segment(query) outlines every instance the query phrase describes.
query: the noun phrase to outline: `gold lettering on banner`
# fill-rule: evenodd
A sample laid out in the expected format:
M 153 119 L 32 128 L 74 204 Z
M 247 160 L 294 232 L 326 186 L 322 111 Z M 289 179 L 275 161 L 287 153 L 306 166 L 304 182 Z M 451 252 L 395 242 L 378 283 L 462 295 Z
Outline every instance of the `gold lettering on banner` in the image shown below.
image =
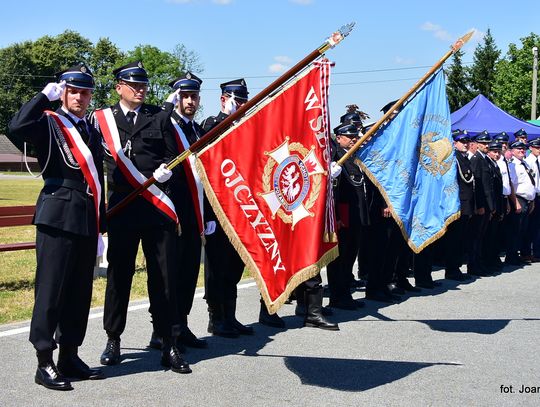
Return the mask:
M 235 199 L 246 218 L 266 250 L 269 253 L 272 260 L 272 267 L 275 275 L 280 270 L 286 271 L 285 267 L 282 261 L 277 240 L 274 233 L 263 214 L 254 200 L 252 193 L 244 178 L 238 171 L 234 162 L 229 159 L 225 159 L 221 164 L 221 173 L 224 178 L 224 183 L 227 188 L 235 187 L 232 192 Z

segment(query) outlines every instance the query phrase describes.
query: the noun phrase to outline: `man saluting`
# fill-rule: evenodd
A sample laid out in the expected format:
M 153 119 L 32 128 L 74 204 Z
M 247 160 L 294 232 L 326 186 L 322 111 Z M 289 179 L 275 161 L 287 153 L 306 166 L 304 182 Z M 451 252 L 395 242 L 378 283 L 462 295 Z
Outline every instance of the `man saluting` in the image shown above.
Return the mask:
M 87 123 L 86 112 L 91 100 L 94 82 L 91 72 L 84 64 L 79 64 L 57 74 L 58 83 L 50 83 L 32 99 L 21 107 L 9 124 L 10 133 L 22 137 L 35 146 L 45 185 L 39 195 L 33 222 L 37 226 L 36 241 L 36 251 L 37 265 L 35 283 L 35 301 L 30 329 L 30 340 L 37 352 L 38 366 L 35 376 L 36 383 L 55 390 L 72 390 L 69 378 L 84 379 L 102 379 L 103 375 L 99 369 L 89 368 L 77 355 L 78 347 L 82 344 L 86 330 L 91 299 L 94 263 L 98 249 L 98 234 L 104 231 L 103 178 L 100 134 Z M 52 354 L 58 343 L 60 348 L 57 366 L 53 361 Z M 49 110 L 57 99 L 61 101 L 61 106 L 55 113 Z

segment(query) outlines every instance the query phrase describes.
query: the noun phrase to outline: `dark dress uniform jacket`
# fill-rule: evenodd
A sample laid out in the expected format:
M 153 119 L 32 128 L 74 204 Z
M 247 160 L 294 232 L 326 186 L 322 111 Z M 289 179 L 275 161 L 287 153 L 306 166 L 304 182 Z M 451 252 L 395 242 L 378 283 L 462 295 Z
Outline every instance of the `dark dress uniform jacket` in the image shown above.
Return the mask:
M 458 168 L 458 175 L 457 177 L 459 189 L 459 196 L 461 208 L 461 214 L 465 216 L 470 216 L 474 215 L 475 207 L 475 182 L 473 181 L 474 177 L 470 161 L 463 153 L 456 151 L 455 155 L 457 160 Z
M 125 149 L 129 141 L 131 148 L 125 152 L 126 156 L 131 159 L 134 165 L 145 177 L 150 178 L 155 170 L 163 163 L 167 163 L 175 157 L 177 149 L 170 120 L 169 113 L 156 106 L 143 104 L 139 111 L 132 131 L 120 106 L 117 104 L 111 107 L 117 126 L 122 147 Z M 110 220 L 116 223 L 120 222 L 122 226 L 128 228 L 134 224 L 138 227 L 145 225 L 150 226 L 169 223 L 173 221 L 140 195 Z M 133 189 L 110 155 L 106 154 L 105 160 L 107 169 L 107 179 L 109 199 L 109 207 L 113 207 L 130 193 Z M 156 182 L 156 186 L 165 191 L 165 185 Z
M 478 190 L 477 199 L 477 208 L 485 207 L 487 212 L 491 212 L 495 210 L 497 205 L 496 202 L 498 196 L 497 196 L 494 185 L 495 171 L 489 162 L 489 158 L 478 151 L 471 159 L 471 165 L 475 178 L 475 185 Z
M 335 195 L 337 214 L 338 219 L 344 214 L 340 208 L 348 208 L 348 220 L 351 225 L 369 225 L 373 223 L 374 217 L 374 210 L 381 209 L 380 205 L 374 194 L 374 188 L 372 184 L 351 157 L 344 163 L 342 172 L 338 178 L 338 183 L 334 193 Z M 333 157 L 333 161 L 337 161 L 346 154 L 346 150 L 339 146 L 335 146 Z
M 61 150 L 56 141 L 49 136 L 49 125 L 48 120 L 43 111 L 51 108 L 51 103 L 45 95 L 39 93 L 19 110 L 9 124 L 10 134 L 19 135 L 35 146 L 40 167 L 45 169 L 43 177 L 46 183 L 41 191 L 36 204 L 36 210 L 33 221 L 34 225 L 46 225 L 63 231 L 85 236 L 97 236 L 96 218 L 93 198 L 86 191 L 87 184 L 81 170 L 72 168 L 65 162 L 70 160 Z M 101 184 L 103 185 L 103 158 L 101 150 L 101 136 L 98 131 L 89 126 L 91 133 L 87 144 L 93 156 L 95 165 L 98 171 Z M 100 232 L 106 231 L 104 204 L 104 188 L 102 188 Z M 61 108 L 55 112 L 73 121 Z M 62 186 L 63 179 L 73 181 L 68 185 Z M 52 184 L 47 184 L 48 180 L 53 180 Z

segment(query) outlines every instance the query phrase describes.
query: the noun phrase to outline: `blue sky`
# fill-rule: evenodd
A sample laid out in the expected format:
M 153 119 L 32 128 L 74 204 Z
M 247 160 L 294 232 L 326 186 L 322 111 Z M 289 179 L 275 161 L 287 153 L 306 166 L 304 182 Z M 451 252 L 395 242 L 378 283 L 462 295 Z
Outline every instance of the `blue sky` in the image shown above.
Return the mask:
M 125 52 L 139 44 L 151 44 L 169 52 L 179 43 L 198 53 L 205 70 L 199 75 L 204 80 L 202 95 L 205 117 L 218 111 L 219 83 L 245 76 L 252 95 L 264 88 L 280 74 L 321 44 L 331 33 L 344 24 L 355 20 L 356 26 L 351 35 L 326 55 L 336 63 L 333 73 L 330 100 L 332 123 L 337 123 L 347 104 L 355 103 L 375 120 L 381 115 L 379 109 L 389 101 L 400 97 L 444 54 L 456 39 L 472 29 L 478 32 L 465 49 L 464 63 L 471 62 L 474 48 L 489 27 L 499 48 L 506 54 L 509 43 L 521 44 L 520 39 L 535 31 L 540 32 L 540 9 L 536 0 L 518 0 L 500 5 L 493 2 L 462 0 L 440 2 L 419 0 L 398 1 L 308 0 L 146 0 L 112 1 L 94 0 L 86 2 L 71 2 L 53 3 L 37 0 L 22 0 L 3 4 L 3 20 L 0 26 L 0 48 L 25 40 L 34 40 L 44 35 L 56 35 L 67 29 L 75 30 L 94 42 L 101 37 L 108 37 Z

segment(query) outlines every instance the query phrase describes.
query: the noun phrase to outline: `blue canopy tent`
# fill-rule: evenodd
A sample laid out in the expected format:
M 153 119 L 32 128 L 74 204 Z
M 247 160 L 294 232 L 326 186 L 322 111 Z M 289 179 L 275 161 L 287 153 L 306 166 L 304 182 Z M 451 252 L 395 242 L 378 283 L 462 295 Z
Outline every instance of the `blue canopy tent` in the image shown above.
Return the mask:
M 487 130 L 492 136 L 504 131 L 509 135 L 512 141 L 514 132 L 523 129 L 527 132 L 529 139 L 540 137 L 540 127 L 519 119 L 504 111 L 494 104 L 484 96 L 480 94 L 461 108 L 451 114 L 452 130 L 460 129 L 461 130 L 467 130 L 468 133 L 473 136 L 485 130 Z

